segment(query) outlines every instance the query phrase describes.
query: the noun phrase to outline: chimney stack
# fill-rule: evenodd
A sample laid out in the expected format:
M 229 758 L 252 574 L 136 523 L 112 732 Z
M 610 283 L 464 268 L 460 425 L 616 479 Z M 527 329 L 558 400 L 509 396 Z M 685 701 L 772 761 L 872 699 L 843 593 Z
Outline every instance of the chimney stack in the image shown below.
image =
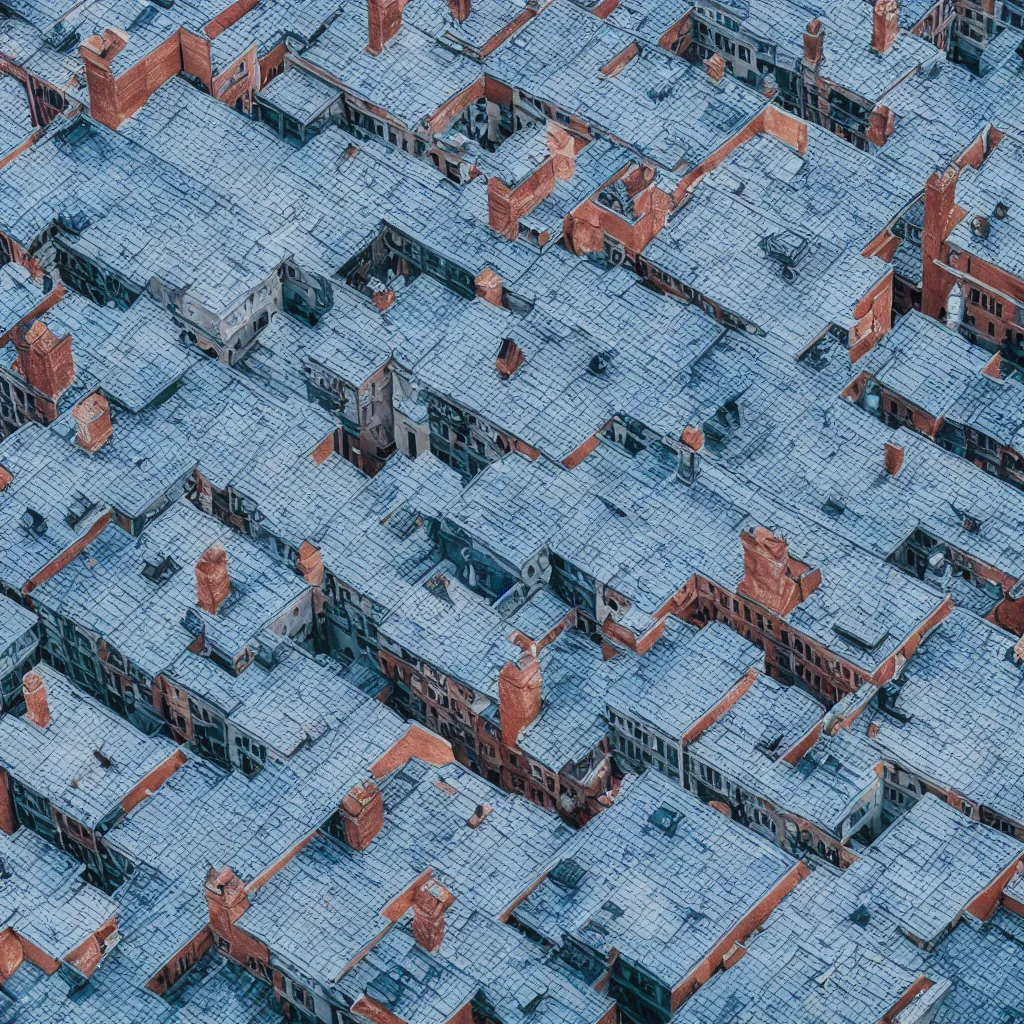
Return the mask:
M 24 948 L 20 938 L 12 928 L 7 928 L 0 933 L 0 985 L 4 984 L 12 978 L 24 961 Z
M 737 593 L 750 598 L 781 617 L 785 616 L 810 596 L 821 583 L 821 570 L 814 569 L 790 557 L 787 541 L 761 525 L 741 533 L 744 558 L 744 576 L 737 588 Z
M 959 173 L 958 165 L 952 164 L 942 173 L 934 172 L 927 181 L 925 191 L 925 212 L 921 244 L 923 264 L 922 312 L 937 320 L 943 311 L 955 279 L 939 266 L 943 244 L 962 213 L 955 202 Z
M 576 152 L 574 138 L 570 133 L 553 121 L 548 121 L 546 125 L 546 136 L 547 146 L 552 160 L 555 179 L 566 181 L 571 180 L 575 172 L 575 158 Z
M 372 292 L 372 301 L 375 307 L 381 312 L 385 312 L 394 305 L 397 296 L 393 288 L 389 285 L 372 279 L 367 283 Z
M 461 23 L 467 20 L 471 13 L 471 9 L 472 5 L 471 0 L 449 0 L 449 8 L 452 16 L 457 22 Z
M 306 583 L 320 588 L 324 580 L 325 572 L 321 551 L 308 541 L 304 541 L 298 550 L 297 567 Z
M 65 390 L 73 384 L 75 377 L 71 335 L 58 339 L 41 320 L 36 320 L 23 332 L 16 332 L 13 340 L 18 356 L 18 369 L 28 384 L 55 402 Z
M 895 116 L 892 110 L 884 105 L 879 105 L 870 112 L 867 138 L 870 143 L 880 147 L 884 145 L 895 129 Z
M 26 718 L 40 728 L 45 729 L 51 722 L 45 681 L 41 675 L 35 672 L 28 672 L 22 680 L 24 698 L 26 706 Z
M 904 448 L 900 445 L 890 441 L 886 441 L 884 447 L 884 462 L 885 470 L 889 475 L 894 477 L 898 476 L 902 469 L 905 455 Z
M 226 937 L 233 933 L 234 925 L 249 907 L 250 903 L 244 884 L 228 866 L 218 871 L 211 866 L 205 884 L 205 893 L 208 906 L 210 925 L 211 929 L 215 934 Z
M 705 70 L 709 78 L 714 82 L 719 82 L 723 80 L 726 72 L 726 67 L 724 59 L 718 54 L 714 54 L 704 62 Z
M 408 0 L 368 0 L 368 33 L 369 39 L 367 51 L 375 55 L 382 53 L 387 43 L 401 31 L 403 11 Z
M 525 362 L 525 352 L 510 338 L 506 338 L 502 341 L 496 361 L 496 370 L 504 378 L 510 378 Z
M 872 39 L 871 48 L 880 55 L 886 55 L 892 47 L 899 33 L 899 9 L 898 0 L 877 0 L 874 6 Z
M 486 818 L 493 812 L 493 806 L 486 802 L 477 806 L 473 814 L 467 821 L 467 825 L 471 828 L 475 829 L 479 827 Z
M 825 38 L 825 28 L 821 20 L 816 18 L 807 25 L 804 35 L 804 61 L 808 64 L 816 67 L 823 59 Z
M 13 481 L 13 476 L 4 466 L 0 465 L 0 492 L 4 491 Z
M 352 849 L 359 851 L 366 850 L 383 827 L 384 813 L 382 796 L 378 787 L 372 780 L 355 786 L 344 798 L 341 804 L 340 811 L 343 823 L 345 840 Z
M 211 547 L 204 553 L 196 564 L 195 571 L 198 607 L 212 615 L 216 615 L 231 592 L 231 583 L 228 568 L 227 551 L 219 544 Z
M 445 912 L 454 902 L 454 895 L 438 882 L 428 881 L 416 891 L 413 904 L 413 932 L 417 944 L 426 951 L 432 953 L 436 952 L 443 944 L 445 932 Z
M 113 433 L 109 404 L 105 398 L 98 394 L 92 394 L 74 406 L 73 413 L 77 429 L 77 442 L 80 448 L 88 454 L 93 456 L 109 440 Z
M 540 664 L 535 654 L 527 654 L 523 656 L 521 667 L 509 662 L 500 670 L 498 680 L 500 720 L 503 744 L 509 748 L 515 747 L 521 732 L 539 716 L 542 706 L 542 680 Z
M 475 292 L 477 297 L 494 305 L 501 306 L 503 297 L 503 283 L 501 278 L 491 267 L 487 267 L 474 279 Z
M 679 460 L 677 476 L 680 481 L 686 484 L 693 484 L 699 476 L 701 455 L 705 442 L 703 431 L 698 427 L 687 426 L 682 433 L 681 440 L 683 447 L 679 455 Z

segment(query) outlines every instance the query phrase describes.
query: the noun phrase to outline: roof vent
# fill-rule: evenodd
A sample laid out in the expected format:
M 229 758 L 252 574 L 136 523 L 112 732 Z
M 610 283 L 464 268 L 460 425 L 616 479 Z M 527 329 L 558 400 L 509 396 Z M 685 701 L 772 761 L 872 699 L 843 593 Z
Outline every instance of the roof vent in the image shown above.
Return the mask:
M 981 528 L 983 524 L 983 520 L 975 514 L 959 509 L 955 506 L 952 506 L 955 513 L 959 519 L 963 530 L 969 533 L 976 534 L 980 533 Z
M 394 1007 L 401 997 L 404 986 L 399 972 L 396 968 L 390 972 L 380 972 L 366 987 L 366 994 L 374 1001 L 386 1007 Z
M 44 41 L 59 52 L 67 53 L 80 43 L 81 36 L 78 30 L 59 21 L 51 27 L 44 37 Z
M 110 768 L 113 764 L 113 760 L 100 749 L 96 748 L 93 752 L 93 755 L 103 768 Z
M 988 217 L 977 215 L 970 221 L 970 231 L 977 237 L 983 239 L 988 239 L 990 232 L 990 222 Z
M 516 992 L 515 996 L 520 1012 L 524 1014 L 530 1014 L 536 1011 L 547 994 L 548 990 L 546 986 L 536 987 L 527 981 Z
M 97 507 L 95 502 L 90 501 L 83 493 L 76 492 L 73 496 L 67 512 L 65 516 L 65 520 L 70 527 L 75 528 L 92 511 Z
M 889 630 L 882 625 L 881 621 L 858 617 L 848 614 L 840 616 L 833 624 L 833 631 L 838 635 L 866 651 L 873 651 L 879 647 L 889 635 Z
M 911 716 L 900 710 L 896 706 L 896 702 L 899 696 L 900 691 L 898 687 L 893 687 L 887 684 L 879 689 L 878 698 L 879 707 L 890 715 L 890 716 L 903 724 L 907 724 L 912 720 Z
M 675 836 L 679 823 L 683 817 L 681 812 L 664 806 L 660 806 L 648 817 L 648 822 L 664 833 L 669 836 Z
M 77 236 L 83 232 L 90 226 L 91 222 L 90 218 L 84 213 L 70 214 L 63 211 L 57 218 L 59 227 L 69 234 Z
M 576 891 L 580 886 L 587 872 L 574 858 L 567 858 L 558 862 L 548 875 L 549 879 L 560 887 L 569 891 Z
M 861 904 L 849 915 L 849 919 L 855 924 L 863 928 L 865 928 L 872 918 L 865 904 Z
M 596 376 L 604 375 L 610 368 L 612 364 L 614 356 L 614 350 L 608 350 L 595 354 L 591 359 L 588 366 L 589 372 Z
M 765 237 L 760 241 L 760 246 L 766 257 L 780 265 L 783 280 L 794 281 L 798 276 L 796 268 L 809 247 L 809 240 L 801 234 L 793 230 L 788 229 Z
M 993 212 L 993 217 L 998 220 L 1004 220 L 1008 216 L 1009 208 L 1005 202 L 999 201 L 996 205 Z
M 45 535 L 47 531 L 47 525 L 46 518 L 35 510 L 27 507 L 20 519 L 22 528 L 38 537 Z
M 435 597 L 449 605 L 454 606 L 449 589 L 451 582 L 448 576 L 443 573 L 437 573 L 430 579 L 424 583 L 424 588 Z
M 168 581 L 178 572 L 180 568 L 172 557 L 161 552 L 155 561 L 147 560 L 142 570 L 142 575 L 151 582 L 161 584 Z

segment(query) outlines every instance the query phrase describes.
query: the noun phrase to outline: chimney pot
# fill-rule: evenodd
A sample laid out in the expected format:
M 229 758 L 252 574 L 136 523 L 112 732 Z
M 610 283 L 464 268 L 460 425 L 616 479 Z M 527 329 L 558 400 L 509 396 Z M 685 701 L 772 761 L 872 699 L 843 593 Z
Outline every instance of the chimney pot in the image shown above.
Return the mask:
M 352 849 L 359 851 L 366 850 L 383 827 L 384 815 L 382 795 L 374 782 L 370 781 L 356 786 L 343 798 L 340 809 L 343 824 L 345 840 Z
M 417 944 L 427 951 L 433 953 L 443 945 L 445 930 L 444 916 L 447 909 L 455 902 L 452 893 L 439 883 L 430 881 L 426 883 L 416 891 L 413 904 L 413 932 Z
M 471 13 L 471 0 L 449 0 L 449 7 L 452 17 L 457 21 L 461 23 L 467 20 Z
M 873 18 L 872 49 L 881 55 L 887 54 L 892 47 L 899 33 L 899 9 L 898 0 L 877 0 L 874 6 Z
M 483 803 L 478 805 L 473 815 L 468 819 L 467 824 L 470 828 L 476 829 L 486 818 L 493 810 L 493 807 L 487 803 Z
M 113 434 L 109 404 L 105 398 L 98 394 L 93 394 L 84 399 L 74 407 L 73 412 L 77 430 L 77 442 L 80 448 L 88 454 L 93 455 L 100 450 Z
M 217 615 L 220 608 L 231 592 L 231 582 L 228 567 L 227 551 L 219 544 L 211 547 L 204 553 L 196 564 L 195 571 L 197 594 L 197 604 L 203 610 L 212 615 Z
M 35 672 L 29 672 L 22 678 L 23 692 L 26 705 L 26 717 L 34 724 L 40 728 L 45 729 L 51 722 L 45 681 L 41 675 Z
M 900 445 L 890 441 L 886 441 L 884 448 L 884 461 L 885 471 L 891 476 L 895 477 L 899 475 L 903 466 L 904 460 L 904 448 Z

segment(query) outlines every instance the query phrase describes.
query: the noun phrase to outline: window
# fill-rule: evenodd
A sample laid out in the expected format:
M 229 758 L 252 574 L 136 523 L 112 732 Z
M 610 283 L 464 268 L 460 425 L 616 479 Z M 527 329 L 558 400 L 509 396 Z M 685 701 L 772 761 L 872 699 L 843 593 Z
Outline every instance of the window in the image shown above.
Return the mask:
M 701 764 L 699 768 L 701 778 L 707 783 L 719 791 L 723 791 L 723 782 L 721 774 L 716 770 L 705 765 Z

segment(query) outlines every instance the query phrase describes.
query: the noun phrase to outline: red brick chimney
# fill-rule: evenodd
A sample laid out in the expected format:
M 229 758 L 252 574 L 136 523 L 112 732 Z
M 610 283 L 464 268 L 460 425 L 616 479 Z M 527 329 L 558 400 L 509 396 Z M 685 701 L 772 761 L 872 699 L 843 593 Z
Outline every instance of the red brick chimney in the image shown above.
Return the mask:
M 467 821 L 468 827 L 475 829 L 479 827 L 482 823 L 493 811 L 493 806 L 485 802 L 477 806 L 473 814 Z
M 113 433 L 109 404 L 105 398 L 98 394 L 92 394 L 74 406 L 73 413 L 77 429 L 77 443 L 87 454 L 94 455 L 109 440 Z
M 75 378 L 75 369 L 72 351 L 72 340 L 70 334 L 59 340 L 41 320 L 36 320 L 23 332 L 16 332 L 13 341 L 17 354 L 17 368 L 28 384 L 55 402 L 66 389 L 71 386 Z
M 898 0 L 877 0 L 874 6 L 872 39 L 871 48 L 881 55 L 887 54 L 892 47 L 899 33 L 899 9 Z
M 928 179 L 925 190 L 925 213 L 922 234 L 922 312 L 934 319 L 938 319 L 952 287 L 953 279 L 949 272 L 936 264 L 942 261 L 943 246 L 960 213 L 956 203 L 956 192 L 959 174 L 958 166 L 951 165 L 942 173 L 935 172 Z
M 520 733 L 539 716 L 542 706 L 542 679 L 540 665 L 536 655 L 524 654 L 521 667 L 510 662 L 500 670 L 498 681 L 500 715 L 503 745 L 510 748 L 516 747 Z
M 368 26 L 369 42 L 366 50 L 372 54 L 380 54 L 388 42 L 398 34 L 402 27 L 402 16 L 407 0 L 368 0 Z
M 111 70 L 112 61 L 127 45 L 129 37 L 124 31 L 108 29 L 101 34 L 88 37 L 79 47 L 79 52 L 85 68 L 89 99 L 89 114 L 97 121 L 115 130 L 127 115 L 121 113 L 116 79 Z
M 17 972 L 24 960 L 24 948 L 21 940 L 11 927 L 0 932 L 0 984 L 6 983 Z
M 497 306 L 502 306 L 503 290 L 503 283 L 501 278 L 492 268 L 486 267 L 474 280 L 476 296 Z
M 879 105 L 871 111 L 866 136 L 869 142 L 876 146 L 883 146 L 895 129 L 895 115 L 891 109 L 883 105 Z
M 443 944 L 445 932 L 445 912 L 454 902 L 454 895 L 438 882 L 429 881 L 418 889 L 414 897 L 413 908 L 413 931 L 416 943 L 428 952 L 436 952 Z
M 898 476 L 903 466 L 904 458 L 904 448 L 900 445 L 890 441 L 886 441 L 884 447 L 884 464 L 886 473 L 894 477 Z
M 723 80 L 726 72 L 726 67 L 724 59 L 718 54 L 714 54 L 704 61 L 704 67 L 707 74 L 710 79 L 715 82 L 719 82 Z
M 820 570 L 813 569 L 790 556 L 787 541 L 761 525 L 740 533 L 744 556 L 744 576 L 737 588 L 737 593 L 750 598 L 781 617 L 786 615 L 811 595 L 821 583 Z
M 231 583 L 228 567 L 227 551 L 219 544 L 211 547 L 203 554 L 197 563 L 195 569 L 197 596 L 197 603 L 200 608 L 212 615 L 216 615 L 231 592 Z
M 488 180 L 488 219 L 491 229 L 512 241 L 518 236 L 519 220 L 535 209 L 553 192 L 556 180 L 570 181 L 575 172 L 575 144 L 573 136 L 554 122 L 547 122 L 546 141 L 549 155 L 525 178 L 511 185 L 492 175 Z
M 571 180 L 575 172 L 575 158 L 576 152 L 574 138 L 569 132 L 553 121 L 548 121 L 546 127 L 546 135 L 547 145 L 553 164 L 555 179 L 566 181 Z
M 227 936 L 232 934 L 234 925 L 251 905 L 244 885 L 230 867 L 224 867 L 219 871 L 210 867 L 205 884 L 205 893 L 208 906 L 211 929 L 218 935 Z
M 471 13 L 471 0 L 449 0 L 449 7 L 452 17 L 457 21 L 461 23 L 468 19 Z
M 808 64 L 817 66 L 823 58 L 825 38 L 825 28 L 821 20 L 816 18 L 807 25 L 804 35 L 804 59 Z
M 13 476 L 4 466 L 0 465 L 0 492 L 3 492 L 13 481 Z
M 380 312 L 384 312 L 393 306 L 396 300 L 396 294 L 394 290 L 390 285 L 377 283 L 375 287 L 372 281 L 370 284 L 372 291 L 372 301 L 374 305 Z
M 45 729 L 51 722 L 45 681 L 41 675 L 35 672 L 29 672 L 23 678 L 23 692 L 26 705 L 26 718 L 38 727 Z
M 375 782 L 370 781 L 356 786 L 344 797 L 340 808 L 344 829 L 345 840 L 352 849 L 359 851 L 366 850 L 383 827 L 384 813 L 382 796 Z
M 525 353 L 512 339 L 507 338 L 502 341 L 496 361 L 496 371 L 504 378 L 510 377 L 525 363 Z
M 297 568 L 306 582 L 317 587 L 322 585 L 325 573 L 321 551 L 308 541 L 304 541 L 298 550 Z

